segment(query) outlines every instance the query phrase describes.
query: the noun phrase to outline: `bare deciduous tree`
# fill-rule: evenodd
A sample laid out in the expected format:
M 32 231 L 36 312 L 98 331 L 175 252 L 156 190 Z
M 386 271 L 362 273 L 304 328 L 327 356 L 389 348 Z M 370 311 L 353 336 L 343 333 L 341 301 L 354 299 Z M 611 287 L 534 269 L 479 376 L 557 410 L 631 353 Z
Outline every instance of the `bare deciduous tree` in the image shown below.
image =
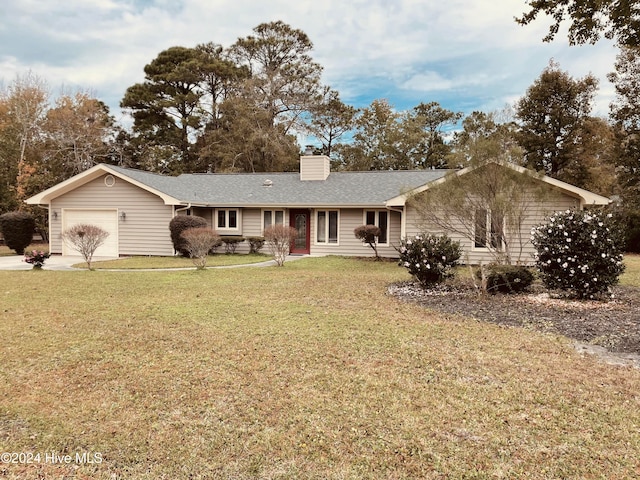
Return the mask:
M 92 270 L 92 259 L 96 251 L 105 241 L 109 233 L 96 225 L 86 224 L 77 224 L 62 232 L 62 240 L 71 248 L 79 252 L 87 264 L 89 270 Z
M 285 262 L 286 257 L 289 253 L 291 244 L 297 236 L 297 230 L 292 227 L 279 224 L 268 226 L 264 231 L 264 237 L 269 249 L 275 260 L 277 265 L 282 267 Z
M 461 236 L 476 245 L 485 248 L 497 263 L 511 264 L 520 263 L 525 245 L 530 243 L 529 232 L 524 232 L 523 227 L 535 212 L 534 205 L 543 200 L 546 193 L 542 186 L 537 174 L 514 165 L 498 161 L 484 161 L 449 175 L 433 187 L 409 198 L 409 202 L 417 211 L 419 227 L 426 232 L 431 231 L 435 228 Z

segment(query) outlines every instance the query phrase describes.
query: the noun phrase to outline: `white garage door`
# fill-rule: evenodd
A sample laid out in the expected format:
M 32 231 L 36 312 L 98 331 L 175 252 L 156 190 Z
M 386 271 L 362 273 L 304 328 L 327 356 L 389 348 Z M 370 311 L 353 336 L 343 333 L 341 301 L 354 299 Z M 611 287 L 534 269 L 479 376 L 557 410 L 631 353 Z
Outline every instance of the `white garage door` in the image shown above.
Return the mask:
M 96 251 L 94 255 L 96 256 L 118 257 L 118 214 L 117 210 L 75 210 L 64 209 L 62 213 L 63 231 L 77 224 L 89 224 L 98 226 L 108 232 L 109 234 L 104 243 Z M 63 255 L 78 255 L 78 252 L 69 247 L 63 241 Z

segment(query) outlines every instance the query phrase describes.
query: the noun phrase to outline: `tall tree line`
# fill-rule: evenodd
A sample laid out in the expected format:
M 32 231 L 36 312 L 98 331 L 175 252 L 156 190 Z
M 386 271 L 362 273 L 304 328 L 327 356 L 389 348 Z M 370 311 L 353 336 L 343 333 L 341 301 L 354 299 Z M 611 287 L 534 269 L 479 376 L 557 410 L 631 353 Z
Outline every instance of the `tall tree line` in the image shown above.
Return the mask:
M 110 114 L 107 106 L 88 92 L 61 92 L 53 101 L 49 87 L 43 79 L 32 73 L 19 76 L 0 92 L 0 213 L 20 209 L 27 209 L 23 200 L 100 162 L 115 163 L 121 158 L 122 130 Z
M 311 56 L 313 45 L 305 33 L 279 21 L 258 25 L 248 37 L 240 38 L 227 48 L 211 42 L 190 48 L 178 46 L 162 51 L 144 67 L 145 80 L 128 88 L 120 104 L 134 119 L 130 133 L 118 126 L 105 105 L 87 92 L 63 92 L 53 100 L 46 82 L 32 74 L 18 78 L 0 93 L 0 211 L 25 208 L 21 200 L 100 162 L 115 163 L 162 173 L 292 171 L 297 169 L 302 137 L 312 138 L 317 152 L 331 156 L 336 170 L 459 168 L 483 158 L 502 158 L 605 195 L 619 195 L 627 205 L 640 205 L 639 168 L 640 122 L 638 118 L 640 90 L 640 64 L 637 45 L 623 45 L 611 76 L 617 95 L 608 119 L 591 116 L 592 103 L 598 84 L 594 77 L 573 78 L 552 60 L 517 102 L 500 112 L 473 112 L 466 116 L 433 102 L 422 102 L 407 111 L 399 111 L 385 99 L 376 99 L 368 107 L 358 108 L 345 104 L 337 91 L 320 83 L 322 68 Z M 555 2 L 530 2 L 533 8 Z

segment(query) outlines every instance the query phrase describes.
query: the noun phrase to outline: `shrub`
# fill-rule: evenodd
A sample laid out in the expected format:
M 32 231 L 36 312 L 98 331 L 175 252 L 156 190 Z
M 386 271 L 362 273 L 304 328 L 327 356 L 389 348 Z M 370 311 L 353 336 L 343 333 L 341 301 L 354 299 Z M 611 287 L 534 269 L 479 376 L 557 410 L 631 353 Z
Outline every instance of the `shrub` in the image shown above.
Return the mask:
M 184 248 L 189 254 L 196 268 L 200 270 L 206 268 L 207 259 L 209 252 L 220 245 L 220 236 L 212 229 L 205 227 L 189 228 L 182 232 L 182 237 Z
M 377 260 L 380 258 L 377 249 L 377 237 L 379 237 L 381 233 L 380 228 L 374 225 L 362 225 L 354 228 L 354 234 L 356 238 L 366 243 L 374 250 L 375 256 Z
M 183 256 L 189 257 L 190 255 L 184 244 L 184 241 L 181 233 L 190 228 L 197 228 L 208 227 L 207 221 L 203 218 L 198 216 L 178 215 L 170 221 L 169 226 L 171 238 L 174 248 L 174 250 Z
M 399 265 L 406 267 L 411 275 L 424 287 L 429 287 L 443 281 L 452 276 L 452 269 L 458 262 L 461 255 L 460 242 L 454 242 L 447 235 L 440 236 L 425 234 L 402 240 L 400 245 L 397 249 L 400 255 Z
M 623 237 L 620 230 L 614 226 L 611 214 L 606 215 L 591 212 L 567 210 L 553 214 L 546 223 L 532 228 L 532 243 L 536 250 L 536 266 L 540 272 L 542 280 L 546 287 L 566 291 L 577 298 L 593 298 L 608 291 L 609 288 L 617 283 L 619 276 L 624 270 L 622 250 L 623 244 Z
M 91 262 L 96 250 L 101 246 L 109 235 L 109 233 L 96 225 L 84 224 L 77 224 L 62 232 L 62 240 L 73 249 L 79 252 L 87 264 L 89 270 L 92 270 Z
M 259 253 L 259 252 L 263 247 L 265 242 L 265 238 L 260 236 L 261 237 L 248 237 L 247 240 L 249 243 L 250 248 L 250 252 L 248 253 Z
M 24 254 L 24 249 L 32 242 L 35 229 L 35 220 L 30 214 L 18 211 L 14 211 L 0 215 L 0 230 L 4 237 L 5 244 L 19 255 Z
M 221 238 L 223 243 L 225 244 L 225 254 L 234 254 L 239 243 L 243 242 L 245 239 L 241 236 L 225 236 Z
M 523 266 L 491 264 L 485 268 L 486 291 L 490 293 L 519 293 L 525 291 L 533 282 L 535 277 L 529 268 Z M 475 274 L 478 280 L 482 280 L 482 272 L 479 268 Z
M 48 252 L 36 250 L 34 250 L 25 253 L 25 262 L 33 265 L 33 269 L 38 269 L 42 268 L 45 262 L 50 256 Z
M 292 227 L 279 224 L 268 226 L 264 231 L 265 240 L 274 259 L 277 265 L 282 267 L 285 262 L 286 257 L 289 253 L 291 244 L 297 236 L 297 230 Z

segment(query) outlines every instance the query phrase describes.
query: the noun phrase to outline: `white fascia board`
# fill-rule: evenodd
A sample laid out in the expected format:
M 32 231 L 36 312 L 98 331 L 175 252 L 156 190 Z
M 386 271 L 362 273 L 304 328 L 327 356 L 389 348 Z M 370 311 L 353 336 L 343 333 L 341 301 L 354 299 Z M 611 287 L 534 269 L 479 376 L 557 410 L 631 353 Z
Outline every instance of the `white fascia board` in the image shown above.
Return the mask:
M 160 197 L 166 205 L 180 205 L 184 203 L 176 198 L 154 189 L 123 174 L 110 168 L 104 164 L 99 164 L 56 185 L 40 193 L 25 200 L 25 203 L 33 205 L 49 205 L 52 200 L 81 186 L 105 174 L 110 174 L 140 188 L 145 190 Z
M 607 205 L 611 203 L 611 199 L 594 193 L 548 176 L 543 175 L 538 177 L 541 181 L 560 189 L 579 198 L 582 206 L 589 205 Z M 404 206 L 409 195 L 415 195 L 447 181 L 451 175 L 461 176 L 474 170 L 481 166 L 470 166 L 450 174 L 416 188 L 407 193 L 389 199 L 386 203 L 387 207 Z M 494 161 L 493 163 L 512 169 L 523 174 L 536 174 L 532 171 L 521 166 L 506 162 Z

